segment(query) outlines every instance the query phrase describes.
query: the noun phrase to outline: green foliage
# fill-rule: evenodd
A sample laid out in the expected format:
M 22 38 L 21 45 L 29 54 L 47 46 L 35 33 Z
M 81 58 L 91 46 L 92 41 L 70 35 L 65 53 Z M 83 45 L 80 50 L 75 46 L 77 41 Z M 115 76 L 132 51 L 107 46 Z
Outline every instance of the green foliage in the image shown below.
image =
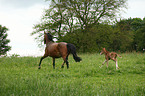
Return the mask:
M 139 51 L 143 51 L 144 48 L 145 50 L 145 22 L 143 26 L 141 27 L 143 28 L 138 29 L 136 32 L 135 37 L 135 41 L 137 45 L 137 50 Z
M 102 62 L 104 61 L 104 56 L 103 56 L 96 53 L 92 54 L 79 54 L 80 57 L 82 57 L 83 61 L 79 63 L 77 63 L 73 60 L 72 56 L 69 56 L 69 59 L 70 67 L 68 70 L 65 65 L 64 69 L 61 69 L 61 65 L 63 61 L 62 59 L 57 59 L 56 62 L 56 69 L 53 69 L 52 64 L 52 58 L 46 59 L 42 62 L 42 67 L 39 71 L 38 69 L 38 65 L 40 58 L 34 57 L 10 57 L 0 58 L 0 93 L 1 96 L 12 96 L 10 95 L 19 96 L 24 96 L 22 95 L 29 96 L 83 96 L 136 96 L 144 96 L 145 94 L 144 76 L 145 72 L 144 68 L 145 58 L 145 54 L 137 53 L 129 53 L 119 54 L 124 58 L 118 58 L 118 62 L 120 69 L 116 71 L 115 65 L 116 64 L 112 61 L 109 62 L 109 66 L 110 67 L 106 68 L 106 65 L 102 66 Z
M 106 25 L 102 25 L 100 24 L 99 26 L 99 24 L 95 26 L 86 30 L 83 30 L 83 33 L 82 30 L 77 30 L 72 33 L 69 33 L 67 34 L 60 40 L 57 42 L 63 41 L 71 43 L 73 43 L 77 48 L 80 52 L 93 52 L 98 51 L 100 50 L 100 46 L 108 47 L 107 44 L 111 43 L 110 38 L 111 38 L 111 34 L 110 34 L 112 30 L 111 31 L 110 26 Z M 105 31 L 106 30 L 108 31 Z
M 122 33 L 129 34 L 125 36 L 129 36 L 128 40 L 129 39 L 131 42 L 132 40 L 131 45 L 130 43 L 127 50 L 130 50 L 143 51 L 143 48 L 145 48 L 144 42 L 145 34 L 144 36 L 145 32 L 145 29 L 144 31 L 145 27 L 145 18 L 143 18 L 143 20 L 140 18 L 131 18 L 127 19 L 121 20 L 115 24 L 120 28 L 120 29 Z M 131 35 L 132 33 L 133 35 L 133 36 Z M 126 44 L 125 42 L 124 44 Z
M 114 49 L 114 51 L 118 51 L 119 50 L 123 52 L 127 51 L 131 51 L 131 45 L 133 41 L 133 37 L 134 35 L 132 31 L 130 30 L 127 31 L 126 29 L 126 31 L 121 29 L 123 27 L 117 26 L 114 28 L 112 29 L 114 29 L 114 33 L 111 34 L 115 36 L 111 39 L 113 39 L 113 43 L 109 46 L 112 46 L 112 49 Z
M 7 51 L 8 51 L 12 48 L 9 46 L 8 47 L 8 43 L 11 41 L 8 39 L 7 38 L 8 34 L 5 32 L 8 30 L 4 25 L 4 28 L 1 24 L 0 27 L 0 56 L 3 55 L 5 55 Z
M 114 28 L 111 26 L 113 25 L 103 24 L 99 24 L 95 25 L 85 30 L 81 31 L 82 30 L 77 30 L 72 33 L 68 33 L 60 40 L 57 42 L 63 41 L 67 42 L 72 43 L 77 46 L 77 49 L 81 52 L 93 52 L 100 51 L 102 47 L 104 47 L 108 49 L 112 49 L 109 51 L 124 51 L 129 50 L 131 44 L 133 40 L 132 41 L 133 36 L 133 33 L 129 31 L 130 32 L 123 31 L 119 29 L 121 28 L 117 26 Z
M 52 2 L 51 3 L 49 9 L 47 9 L 46 8 L 45 13 L 40 24 L 36 24 L 34 27 L 34 32 L 32 32 L 32 35 L 38 34 L 39 36 L 36 37 L 37 40 L 41 42 L 42 42 L 42 35 L 41 31 L 47 30 L 48 31 L 55 35 L 57 40 L 62 39 L 65 34 L 67 33 L 71 33 L 75 31 L 80 29 L 82 30 L 87 30 L 90 25 L 94 25 L 103 21 L 107 21 L 112 20 L 118 16 L 116 15 L 120 12 L 121 8 L 126 8 L 126 1 L 128 0 L 103 0 L 105 1 L 99 0 L 60 0 L 48 0 Z M 81 33 L 84 34 L 88 34 L 86 33 Z M 84 31 L 86 32 L 88 31 Z
M 135 35 L 134 38 L 135 36 L 134 40 L 134 44 L 136 44 L 137 49 L 136 47 L 137 51 L 143 51 L 144 48 L 145 50 L 145 18 L 142 18 L 144 19 L 137 22 L 136 20 L 137 23 L 135 23 L 136 26 L 135 27 L 137 28 L 135 32 Z

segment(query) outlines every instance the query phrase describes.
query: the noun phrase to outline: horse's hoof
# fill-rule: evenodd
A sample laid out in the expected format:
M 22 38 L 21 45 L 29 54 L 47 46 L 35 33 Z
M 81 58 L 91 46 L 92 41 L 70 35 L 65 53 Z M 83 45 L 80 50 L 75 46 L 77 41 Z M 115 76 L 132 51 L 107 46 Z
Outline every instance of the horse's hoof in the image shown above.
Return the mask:
M 61 66 L 61 68 L 64 68 L 64 66 Z
M 40 65 L 38 68 L 39 69 L 41 69 Z

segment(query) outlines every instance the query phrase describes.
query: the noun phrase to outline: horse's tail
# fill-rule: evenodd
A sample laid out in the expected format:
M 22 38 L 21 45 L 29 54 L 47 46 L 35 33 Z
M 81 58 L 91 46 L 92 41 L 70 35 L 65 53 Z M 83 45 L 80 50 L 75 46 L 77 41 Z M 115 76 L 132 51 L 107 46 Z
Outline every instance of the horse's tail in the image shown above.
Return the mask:
M 116 55 L 119 56 L 121 59 L 122 57 L 122 56 L 118 54 Z
M 67 46 L 68 54 L 71 53 L 72 53 L 73 57 L 76 62 L 80 62 L 82 59 L 81 58 L 77 56 L 76 51 L 76 49 L 74 45 L 69 43 L 67 43 Z

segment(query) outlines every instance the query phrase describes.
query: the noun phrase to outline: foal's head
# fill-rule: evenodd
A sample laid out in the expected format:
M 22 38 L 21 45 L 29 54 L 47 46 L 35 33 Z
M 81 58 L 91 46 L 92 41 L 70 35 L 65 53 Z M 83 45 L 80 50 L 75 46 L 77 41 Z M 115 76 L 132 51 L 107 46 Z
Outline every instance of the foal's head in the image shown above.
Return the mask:
M 46 41 L 51 42 L 49 41 L 53 41 L 53 36 L 48 32 L 49 33 L 44 32 L 44 44 L 46 44 Z
M 102 48 L 102 50 L 100 54 L 101 55 L 107 52 L 105 48 Z

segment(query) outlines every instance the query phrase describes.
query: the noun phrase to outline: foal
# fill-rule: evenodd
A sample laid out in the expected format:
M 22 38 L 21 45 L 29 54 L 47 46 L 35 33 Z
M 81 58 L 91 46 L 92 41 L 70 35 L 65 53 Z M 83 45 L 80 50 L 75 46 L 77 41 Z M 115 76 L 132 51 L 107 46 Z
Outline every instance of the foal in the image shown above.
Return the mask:
M 69 68 L 69 64 L 68 59 L 69 54 L 72 53 L 73 57 L 76 62 L 80 62 L 82 60 L 81 58 L 77 56 L 76 51 L 76 49 L 74 45 L 69 43 L 61 42 L 57 43 L 53 42 L 53 36 L 49 33 L 45 33 L 44 31 L 44 44 L 46 44 L 45 52 L 44 56 L 40 59 L 39 67 L 38 69 L 42 68 L 41 67 L 41 63 L 43 59 L 49 56 L 53 58 L 53 67 L 55 70 L 55 58 L 59 58 L 62 57 L 64 61 L 61 68 L 65 67 L 64 66 L 64 62 L 65 64 L 66 62 L 67 68 Z
M 114 61 L 115 61 L 116 67 L 116 69 L 119 69 L 117 62 L 117 56 L 118 56 L 122 58 L 120 55 L 114 52 L 110 52 L 108 51 L 104 48 L 102 48 L 102 50 L 100 54 L 100 55 L 105 54 L 105 59 L 106 59 L 103 63 L 102 65 L 104 65 L 105 62 L 107 62 L 107 68 L 108 66 L 108 62 L 110 59 Z

